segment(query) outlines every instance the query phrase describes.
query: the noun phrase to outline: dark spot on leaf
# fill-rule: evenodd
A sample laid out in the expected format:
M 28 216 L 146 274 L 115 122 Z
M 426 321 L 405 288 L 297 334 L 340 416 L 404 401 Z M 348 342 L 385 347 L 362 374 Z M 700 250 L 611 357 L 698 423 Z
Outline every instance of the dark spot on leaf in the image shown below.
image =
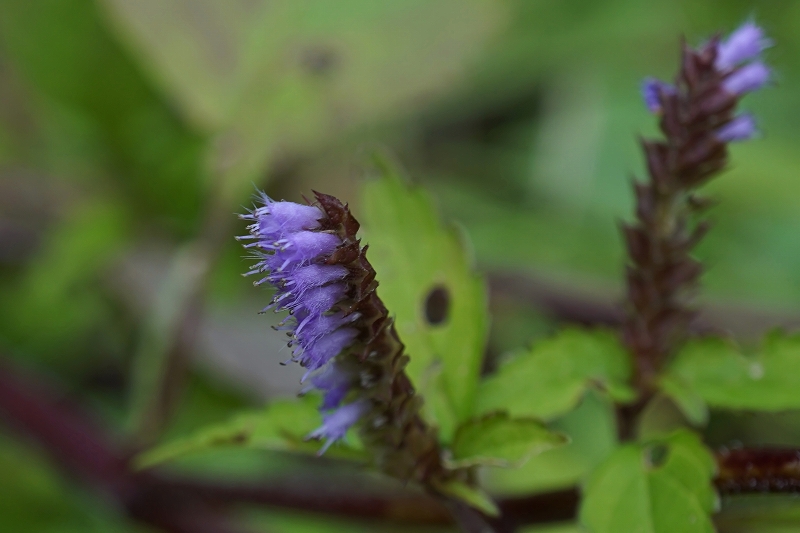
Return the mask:
M 433 325 L 437 325 L 441 324 L 447 320 L 449 314 L 450 300 L 449 291 L 443 286 L 437 286 L 429 291 L 425 301 L 425 317 L 429 324 Z
M 322 45 L 307 47 L 301 54 L 300 61 L 304 68 L 309 72 L 316 75 L 323 76 L 329 74 L 335 69 L 339 62 L 339 58 L 337 52 L 332 48 Z
M 209 446 L 213 447 L 218 446 L 237 445 L 246 444 L 250 437 L 250 431 L 245 430 L 229 435 L 220 435 L 211 437 L 208 442 Z
M 669 455 L 669 447 L 664 444 L 655 444 L 644 449 L 644 456 L 645 464 L 648 469 L 655 469 L 664 465 Z

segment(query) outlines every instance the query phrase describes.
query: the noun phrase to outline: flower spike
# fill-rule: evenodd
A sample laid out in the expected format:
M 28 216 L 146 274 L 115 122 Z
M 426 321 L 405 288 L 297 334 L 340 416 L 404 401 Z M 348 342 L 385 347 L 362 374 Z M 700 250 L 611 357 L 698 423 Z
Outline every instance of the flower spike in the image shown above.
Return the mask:
M 301 394 L 315 389 L 322 392 L 323 424 L 310 434 L 308 438 L 325 439 L 321 454 L 354 427 L 359 429 L 361 440 L 384 472 L 404 480 L 415 480 L 429 487 L 441 486 L 450 480 L 465 478 L 466 472 L 445 468 L 435 431 L 420 417 L 421 402 L 404 370 L 408 360 L 388 312 L 376 292 L 375 272 L 356 236 L 360 226 L 346 206 L 332 196 L 316 193 L 316 204 L 308 205 L 273 200 L 263 194 L 259 196 L 263 205 L 240 217 L 251 222 L 248 235 L 238 239 L 252 241 L 244 245 L 255 254 L 256 263 L 247 274 L 262 274 L 255 284 L 270 283 L 277 291 L 268 309 L 289 311 L 290 315 L 277 329 L 287 329 L 293 360 L 308 369 Z
M 724 40 L 712 39 L 696 49 L 684 45 L 679 72 L 672 85 L 649 77 L 642 84 L 642 94 L 648 110 L 658 115 L 663 139 L 642 141 L 650 179 L 634 185 L 636 196 L 636 222 L 622 227 L 630 259 L 626 270 L 628 313 L 624 327 L 625 341 L 636 362 L 635 384 L 641 394 L 637 409 L 643 406 L 656 387 L 654 380 L 665 363 L 686 336 L 687 327 L 694 315 L 689 299 L 697 285 L 702 269 L 700 263 L 691 256 L 692 249 L 701 239 L 707 226 L 703 223 L 693 224 L 694 217 L 703 204 L 694 191 L 726 167 L 728 159 L 727 143 L 751 139 L 757 132 L 755 120 L 748 113 L 736 115 L 736 107 L 742 97 L 765 86 L 771 77 L 770 70 L 759 56 L 771 42 L 765 38 L 763 29 L 748 21 Z

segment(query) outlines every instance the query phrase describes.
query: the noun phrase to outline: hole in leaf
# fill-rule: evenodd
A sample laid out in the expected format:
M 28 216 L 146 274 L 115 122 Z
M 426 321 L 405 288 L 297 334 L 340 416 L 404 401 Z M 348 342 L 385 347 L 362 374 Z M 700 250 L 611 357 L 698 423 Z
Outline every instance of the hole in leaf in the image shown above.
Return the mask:
M 651 446 L 650 446 L 644 450 L 644 458 L 646 467 L 650 469 L 655 469 L 664 465 L 669 455 L 669 447 L 664 444 L 656 444 Z
M 425 301 L 425 317 L 429 324 L 433 325 L 437 325 L 441 324 L 447 320 L 449 314 L 450 300 L 449 292 L 445 287 L 440 285 L 435 287 L 429 291 Z

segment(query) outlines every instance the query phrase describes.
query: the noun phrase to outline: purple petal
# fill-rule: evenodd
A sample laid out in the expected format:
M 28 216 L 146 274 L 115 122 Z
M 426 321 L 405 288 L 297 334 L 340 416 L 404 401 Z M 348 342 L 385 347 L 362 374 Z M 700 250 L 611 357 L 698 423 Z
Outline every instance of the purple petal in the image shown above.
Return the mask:
M 266 205 L 258 209 L 254 213 L 258 222 L 258 231 L 260 235 L 272 240 L 276 240 L 290 233 L 319 228 L 319 219 L 323 218 L 323 214 L 319 208 L 290 202 L 277 202 L 269 200 Z
M 345 296 L 349 287 L 344 283 L 337 283 L 307 290 L 297 302 L 296 306 L 305 310 L 310 313 L 322 314 L 328 311 L 336 304 L 342 300 Z
M 261 243 L 262 248 L 275 251 L 274 255 L 266 259 L 266 262 L 272 272 L 287 270 L 287 277 L 298 267 L 305 265 L 318 258 L 331 254 L 341 243 L 340 238 L 333 234 L 310 231 L 299 231 L 288 236 L 285 243 L 265 242 Z
M 351 374 L 343 370 L 333 360 L 322 369 L 323 370 L 311 376 L 311 384 L 318 389 L 324 392 L 323 402 L 319 409 L 324 411 L 337 408 L 352 386 L 354 378 Z
M 310 343 L 340 328 L 348 325 L 361 316 L 357 313 L 346 316 L 341 312 L 317 316 L 300 310 L 294 315 L 302 326 L 298 325 L 297 333 L 301 338 L 301 342 L 306 343 Z M 313 319 L 308 322 L 307 318 Z
M 358 401 L 342 406 L 331 414 L 323 417 L 323 425 L 311 433 L 307 438 L 323 438 L 327 439 L 319 454 L 323 454 L 330 446 L 334 442 L 344 437 L 346 433 L 370 408 L 370 402 L 366 400 L 358 400 Z
M 752 116 L 748 114 L 743 114 L 738 116 L 723 126 L 716 130 L 715 135 L 720 142 L 733 142 L 747 140 L 753 137 L 757 131 L 756 123 Z
M 730 69 L 743 62 L 756 57 L 766 48 L 772 45 L 772 41 L 766 38 L 763 30 L 751 21 L 746 22 L 736 30 L 725 40 L 719 44 L 715 63 L 715 67 L 720 70 L 725 70 Z
M 321 315 L 330 310 L 333 306 L 344 298 L 348 289 L 348 285 L 344 283 L 338 283 L 310 289 L 301 294 L 293 292 L 286 293 L 290 295 L 281 302 L 281 308 L 290 309 L 300 312 L 306 315 Z
M 760 89 L 770 80 L 770 70 L 763 62 L 758 61 L 746 65 L 736 70 L 723 80 L 722 85 L 729 92 L 733 94 L 740 95 Z
M 287 289 L 302 295 L 307 291 L 314 288 L 324 286 L 331 283 L 343 280 L 350 273 L 346 267 L 339 265 L 330 265 L 310 264 L 296 269 L 285 276 L 285 281 Z
M 306 343 L 300 342 L 300 354 L 297 360 L 305 367 L 311 370 L 320 368 L 354 342 L 359 332 L 353 328 L 340 328 Z
M 641 85 L 641 93 L 646 106 L 651 113 L 659 113 L 661 110 L 661 94 L 673 94 L 675 91 L 675 87 L 653 77 L 644 79 Z

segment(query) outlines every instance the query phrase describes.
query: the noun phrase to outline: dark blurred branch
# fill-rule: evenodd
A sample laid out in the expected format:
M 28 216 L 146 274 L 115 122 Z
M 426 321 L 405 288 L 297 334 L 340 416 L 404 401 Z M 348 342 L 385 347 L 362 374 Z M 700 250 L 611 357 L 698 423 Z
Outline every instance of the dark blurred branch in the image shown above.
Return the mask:
M 332 480 L 327 477 L 305 475 L 256 484 L 221 482 L 162 476 L 158 477 L 161 486 L 180 494 L 192 497 L 212 505 L 247 503 L 314 512 L 366 520 L 381 520 L 402 523 L 425 524 L 447 524 L 452 522 L 447 509 L 437 500 L 424 494 L 410 491 L 388 490 L 383 487 L 375 487 L 360 478 L 358 485 L 347 479 Z
M 24 375 L 9 364 L 0 362 L 0 417 L 13 429 L 37 442 L 66 472 L 114 501 L 133 519 L 171 533 L 233 533 L 243 530 L 233 524 L 227 513 L 240 504 L 257 504 L 322 513 L 355 519 L 379 520 L 410 524 L 444 525 L 453 522 L 441 501 L 415 491 L 390 489 L 365 479 L 289 478 L 251 485 L 172 477 L 160 472 L 135 472 L 128 467 L 128 454 L 112 442 L 87 415 L 38 381 Z M 719 474 L 715 484 L 722 495 L 747 492 L 800 493 L 800 449 L 750 449 L 724 450 L 718 454 Z M 563 521 L 575 518 L 579 501 L 579 490 L 572 488 L 554 492 L 503 499 L 498 502 L 502 512 L 501 518 L 490 521 L 496 531 L 509 532 L 522 525 Z
M 621 308 L 613 295 L 599 296 L 578 289 L 567 287 L 543 276 L 526 273 L 503 271 L 489 272 L 489 284 L 492 297 L 501 296 L 526 303 L 559 321 L 589 325 L 598 325 L 617 326 L 621 324 L 624 316 Z
M 58 397 L 50 390 L 29 377 L 24 377 L 8 364 L 0 362 L 0 416 L 12 428 L 34 440 L 69 474 L 77 478 L 116 503 L 133 519 L 159 528 L 170 533 L 234 533 L 246 531 L 229 525 L 224 515 L 199 505 L 190 498 L 185 498 L 162 487 L 158 478 L 149 474 L 139 474 L 130 472 L 126 455 L 114 447 L 92 422 L 74 406 Z
M 458 528 L 465 533 L 499 533 L 504 531 L 493 524 L 483 515 L 479 511 L 460 501 L 454 500 L 447 501 L 447 506 Z
M 222 483 L 172 477 L 157 472 L 135 472 L 129 469 L 127 453 L 112 444 L 111 440 L 76 406 L 66 401 L 40 382 L 22 374 L 9 364 L 0 362 L 0 417 L 13 429 L 37 442 L 68 474 L 87 484 L 117 503 L 131 518 L 173 533 L 224 533 L 238 531 L 229 526 L 223 509 L 232 504 L 250 503 L 322 513 L 357 519 L 381 520 L 399 523 L 441 525 L 452 523 L 449 512 L 440 501 L 424 494 L 406 490 L 391 490 L 362 479 L 354 480 L 321 478 L 315 479 L 293 477 L 255 485 Z M 519 524 L 548 522 L 573 517 L 577 501 L 577 491 L 570 491 L 505 500 L 498 503 L 507 516 L 498 522 L 500 531 L 510 531 Z
M 489 281 L 492 294 L 527 303 L 559 321 L 589 325 L 620 326 L 624 317 L 621 305 L 622 295 L 609 292 L 600 293 L 579 289 L 553 280 L 545 276 L 518 272 L 497 271 L 489 273 Z M 712 301 L 704 303 L 702 310 L 690 325 L 690 331 L 695 334 L 726 333 L 739 338 L 749 338 L 757 336 L 774 327 L 797 328 L 800 324 L 800 313 L 787 313 L 733 304 L 729 302 Z
M 717 455 L 718 473 L 716 484 L 721 493 L 728 494 L 751 493 L 800 493 L 800 449 L 778 448 L 742 448 L 738 449 L 720 451 Z

